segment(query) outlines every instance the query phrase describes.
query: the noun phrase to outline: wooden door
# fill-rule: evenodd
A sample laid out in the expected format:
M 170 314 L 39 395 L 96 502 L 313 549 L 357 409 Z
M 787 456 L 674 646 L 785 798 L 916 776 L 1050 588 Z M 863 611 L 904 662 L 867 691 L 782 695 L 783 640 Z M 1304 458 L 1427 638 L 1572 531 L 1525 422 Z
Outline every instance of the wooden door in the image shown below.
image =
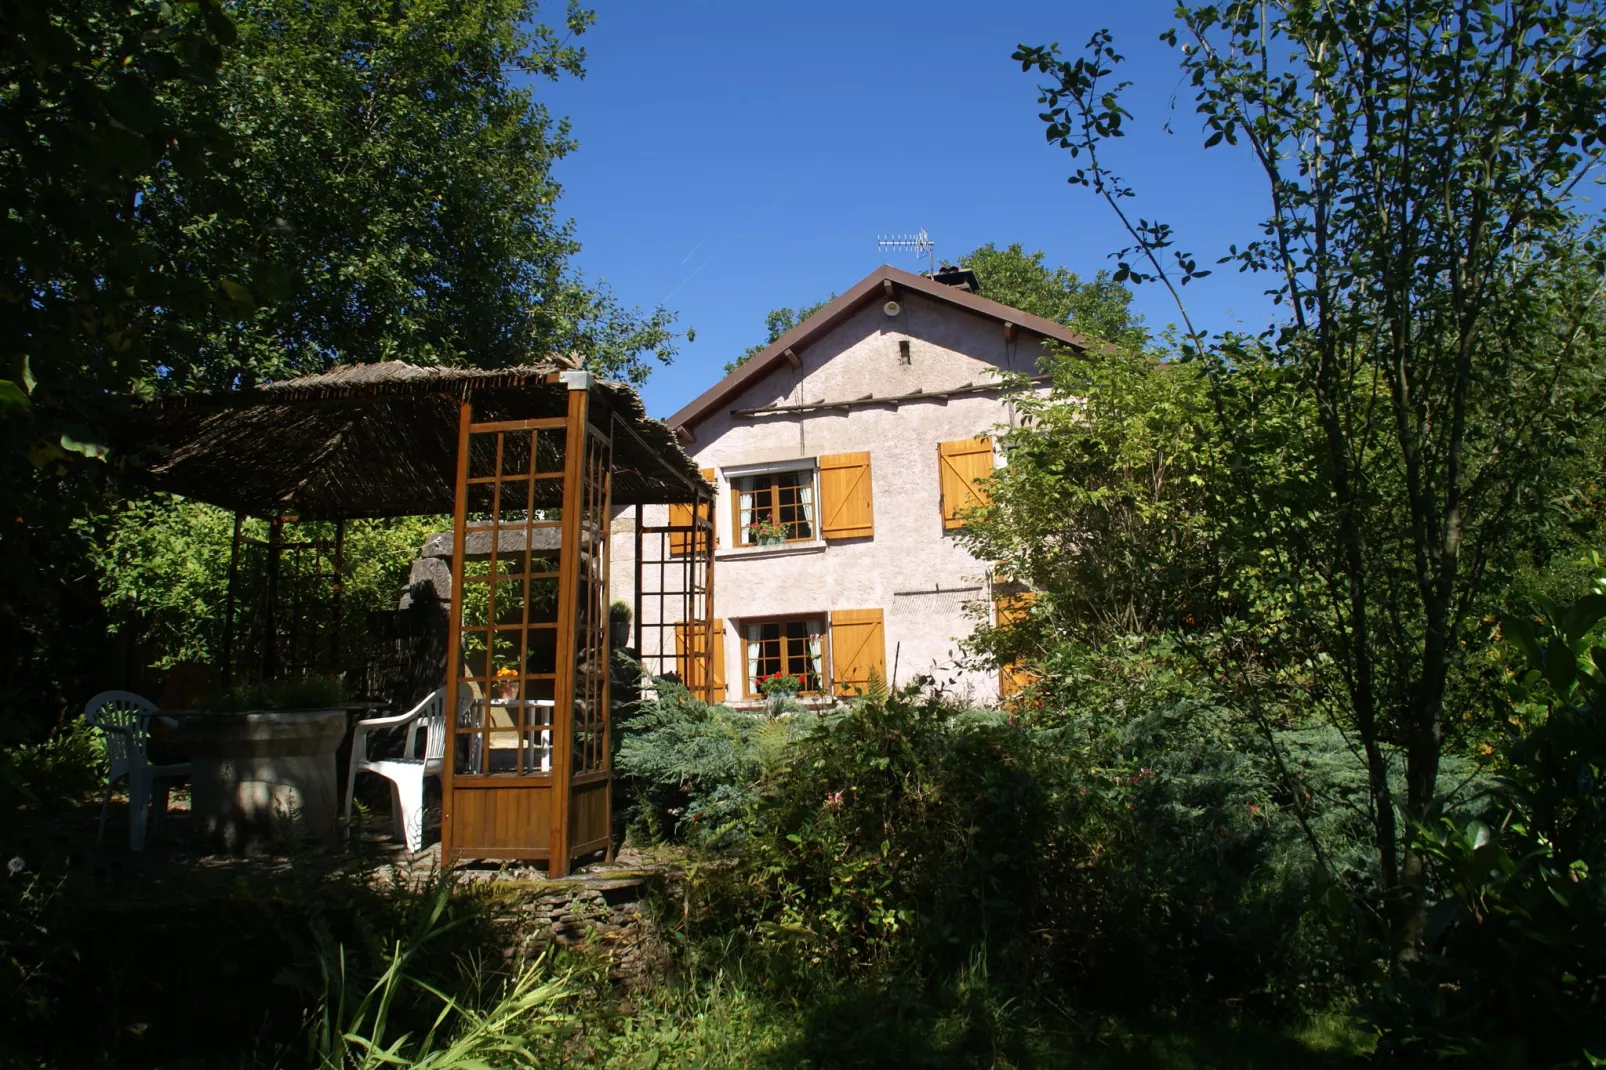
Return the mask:
M 462 858 L 545 860 L 551 874 L 565 873 L 576 852 L 608 847 L 607 560 L 611 438 L 588 421 L 587 390 L 570 388 L 567 418 L 476 422 L 472 400 L 464 402 L 461 417 L 447 686 L 467 682 L 471 695 L 458 711 L 448 738 L 443 784 L 442 852 L 446 863 Z

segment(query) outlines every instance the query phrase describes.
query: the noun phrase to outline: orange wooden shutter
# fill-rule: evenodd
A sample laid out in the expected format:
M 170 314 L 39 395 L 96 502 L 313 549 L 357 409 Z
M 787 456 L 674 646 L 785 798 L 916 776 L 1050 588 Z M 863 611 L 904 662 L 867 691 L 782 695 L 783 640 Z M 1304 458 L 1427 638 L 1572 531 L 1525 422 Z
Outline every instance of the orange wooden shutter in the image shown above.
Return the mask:
M 692 504 L 673 503 L 668 506 L 669 516 L 668 523 L 671 528 L 679 528 L 690 529 L 693 521 L 693 508 Z M 689 530 L 669 532 L 670 553 L 674 555 L 689 553 L 692 543 L 692 536 Z
M 868 451 L 819 457 L 822 534 L 826 540 L 868 537 L 874 535 L 870 459 Z
M 669 504 L 669 527 L 691 528 L 693 524 L 693 506 L 689 504 Z M 692 533 L 688 531 L 672 531 L 669 536 L 671 555 L 678 555 L 690 552 L 693 546 Z M 710 483 L 715 483 L 715 470 L 711 468 L 702 468 L 701 475 Z M 704 511 L 709 520 L 713 521 L 712 505 Z M 715 545 L 719 544 L 716 524 L 715 535 Z
M 972 439 L 939 443 L 939 466 L 943 528 L 948 531 L 964 526 L 963 514 L 966 509 L 989 504 L 990 499 L 978 482 L 991 476 L 994 471 L 992 442 L 989 437 L 980 436 Z
M 870 689 L 871 677 L 873 673 L 884 683 L 886 679 L 885 646 L 882 609 L 877 609 L 833 610 L 830 616 L 832 676 L 837 696 L 846 696 L 867 693 Z
M 688 641 L 688 623 L 682 622 L 675 625 L 677 664 L 682 667 L 682 682 L 697 697 L 702 698 L 705 679 L 702 659 L 690 656 L 701 651 L 703 632 L 698 621 L 690 625 L 690 641 Z M 712 670 L 713 674 L 713 702 L 723 702 L 726 698 L 724 627 L 722 619 L 713 620 Z
M 995 621 L 998 628 L 1006 628 L 1027 617 L 1036 597 L 1032 591 L 1023 593 L 998 595 L 995 599 Z M 1006 698 L 1021 691 L 1033 681 L 1033 674 L 1021 668 L 1017 662 L 1012 662 L 1000 668 L 1000 698 Z

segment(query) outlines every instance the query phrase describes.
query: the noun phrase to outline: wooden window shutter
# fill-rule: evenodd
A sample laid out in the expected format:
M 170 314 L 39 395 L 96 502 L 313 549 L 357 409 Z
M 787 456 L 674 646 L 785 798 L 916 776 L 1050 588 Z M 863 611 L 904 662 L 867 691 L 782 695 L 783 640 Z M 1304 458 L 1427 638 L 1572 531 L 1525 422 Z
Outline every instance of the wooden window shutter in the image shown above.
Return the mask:
M 870 689 L 872 674 L 885 684 L 886 678 L 885 647 L 882 609 L 834 610 L 830 615 L 832 676 L 835 693 L 841 697 L 867 693 Z
M 677 664 L 684 667 L 682 683 L 697 697 L 702 697 L 705 679 L 702 659 L 689 656 L 701 650 L 703 633 L 697 622 L 690 623 L 682 622 L 675 625 Z M 724 621 L 716 618 L 713 622 L 713 647 L 712 652 L 713 692 L 712 701 L 717 703 L 726 701 Z M 688 642 L 688 628 L 691 636 Z
M 994 470 L 992 441 L 987 436 L 938 444 L 942 518 L 945 531 L 964 527 L 964 510 L 989 504 L 991 500 L 978 482 L 990 477 Z
M 822 534 L 826 540 L 871 537 L 874 533 L 870 459 L 868 451 L 823 456 L 819 458 Z
M 998 628 L 1005 628 L 1027 617 L 1037 595 L 1032 592 L 998 595 L 995 599 L 995 623 Z M 1000 668 L 1000 698 L 1007 698 L 1021 691 L 1034 680 L 1033 674 L 1021 668 L 1017 662 L 1012 662 Z
M 669 504 L 669 527 L 677 527 L 690 528 L 693 523 L 693 506 L 689 504 Z M 670 550 L 671 555 L 679 555 L 689 553 L 693 545 L 691 531 L 674 531 L 669 534 Z M 710 483 L 715 483 L 715 470 L 711 468 L 702 468 L 699 473 Z M 712 504 L 705 514 L 712 523 Z M 714 544 L 718 545 L 717 525 L 715 525 Z

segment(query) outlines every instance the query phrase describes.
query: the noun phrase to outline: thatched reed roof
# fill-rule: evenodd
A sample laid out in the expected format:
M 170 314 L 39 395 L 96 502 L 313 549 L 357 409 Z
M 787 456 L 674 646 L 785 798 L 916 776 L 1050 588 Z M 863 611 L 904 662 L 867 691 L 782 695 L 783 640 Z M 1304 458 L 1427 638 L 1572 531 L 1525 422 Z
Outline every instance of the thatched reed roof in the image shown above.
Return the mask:
M 134 407 L 115 430 L 119 449 L 145 458 L 144 477 L 156 487 L 252 515 L 296 514 L 304 518 L 331 519 L 452 513 L 454 506 L 459 402 L 472 394 L 476 422 L 560 417 L 566 414 L 568 386 L 548 379 L 569 368 L 557 362 L 495 370 L 422 367 L 396 361 L 345 367 L 246 390 L 167 398 Z M 664 423 L 648 418 L 636 393 L 625 384 L 593 379 L 591 399 L 592 422 L 614 429 L 614 503 L 624 505 L 691 501 L 705 482 Z

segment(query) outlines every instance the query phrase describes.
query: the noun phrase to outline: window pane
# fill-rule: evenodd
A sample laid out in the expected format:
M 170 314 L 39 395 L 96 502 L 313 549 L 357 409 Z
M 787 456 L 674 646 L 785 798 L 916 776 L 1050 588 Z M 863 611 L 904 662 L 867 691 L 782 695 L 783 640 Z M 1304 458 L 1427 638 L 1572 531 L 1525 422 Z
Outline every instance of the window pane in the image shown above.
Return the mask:
M 745 545 L 755 544 L 758 540 L 751 529 L 751 525 L 772 520 L 775 511 L 773 490 L 770 475 L 741 477 L 734 482 L 738 493 L 738 521 L 740 544 Z
M 803 692 L 820 692 L 822 688 L 822 626 L 818 617 L 746 624 L 748 685 L 750 694 L 762 694 L 760 678 L 779 674 L 795 676 L 801 683 Z
M 776 477 L 776 490 L 779 518 L 789 528 L 788 539 L 813 539 L 814 533 L 813 473 L 806 470 L 780 473 Z
M 774 523 L 784 526 L 783 536 L 787 541 L 810 540 L 816 537 L 816 524 L 813 470 L 803 470 L 737 477 L 731 481 L 736 494 L 738 540 L 740 545 L 754 545 L 758 539 L 752 528 L 756 524 Z

